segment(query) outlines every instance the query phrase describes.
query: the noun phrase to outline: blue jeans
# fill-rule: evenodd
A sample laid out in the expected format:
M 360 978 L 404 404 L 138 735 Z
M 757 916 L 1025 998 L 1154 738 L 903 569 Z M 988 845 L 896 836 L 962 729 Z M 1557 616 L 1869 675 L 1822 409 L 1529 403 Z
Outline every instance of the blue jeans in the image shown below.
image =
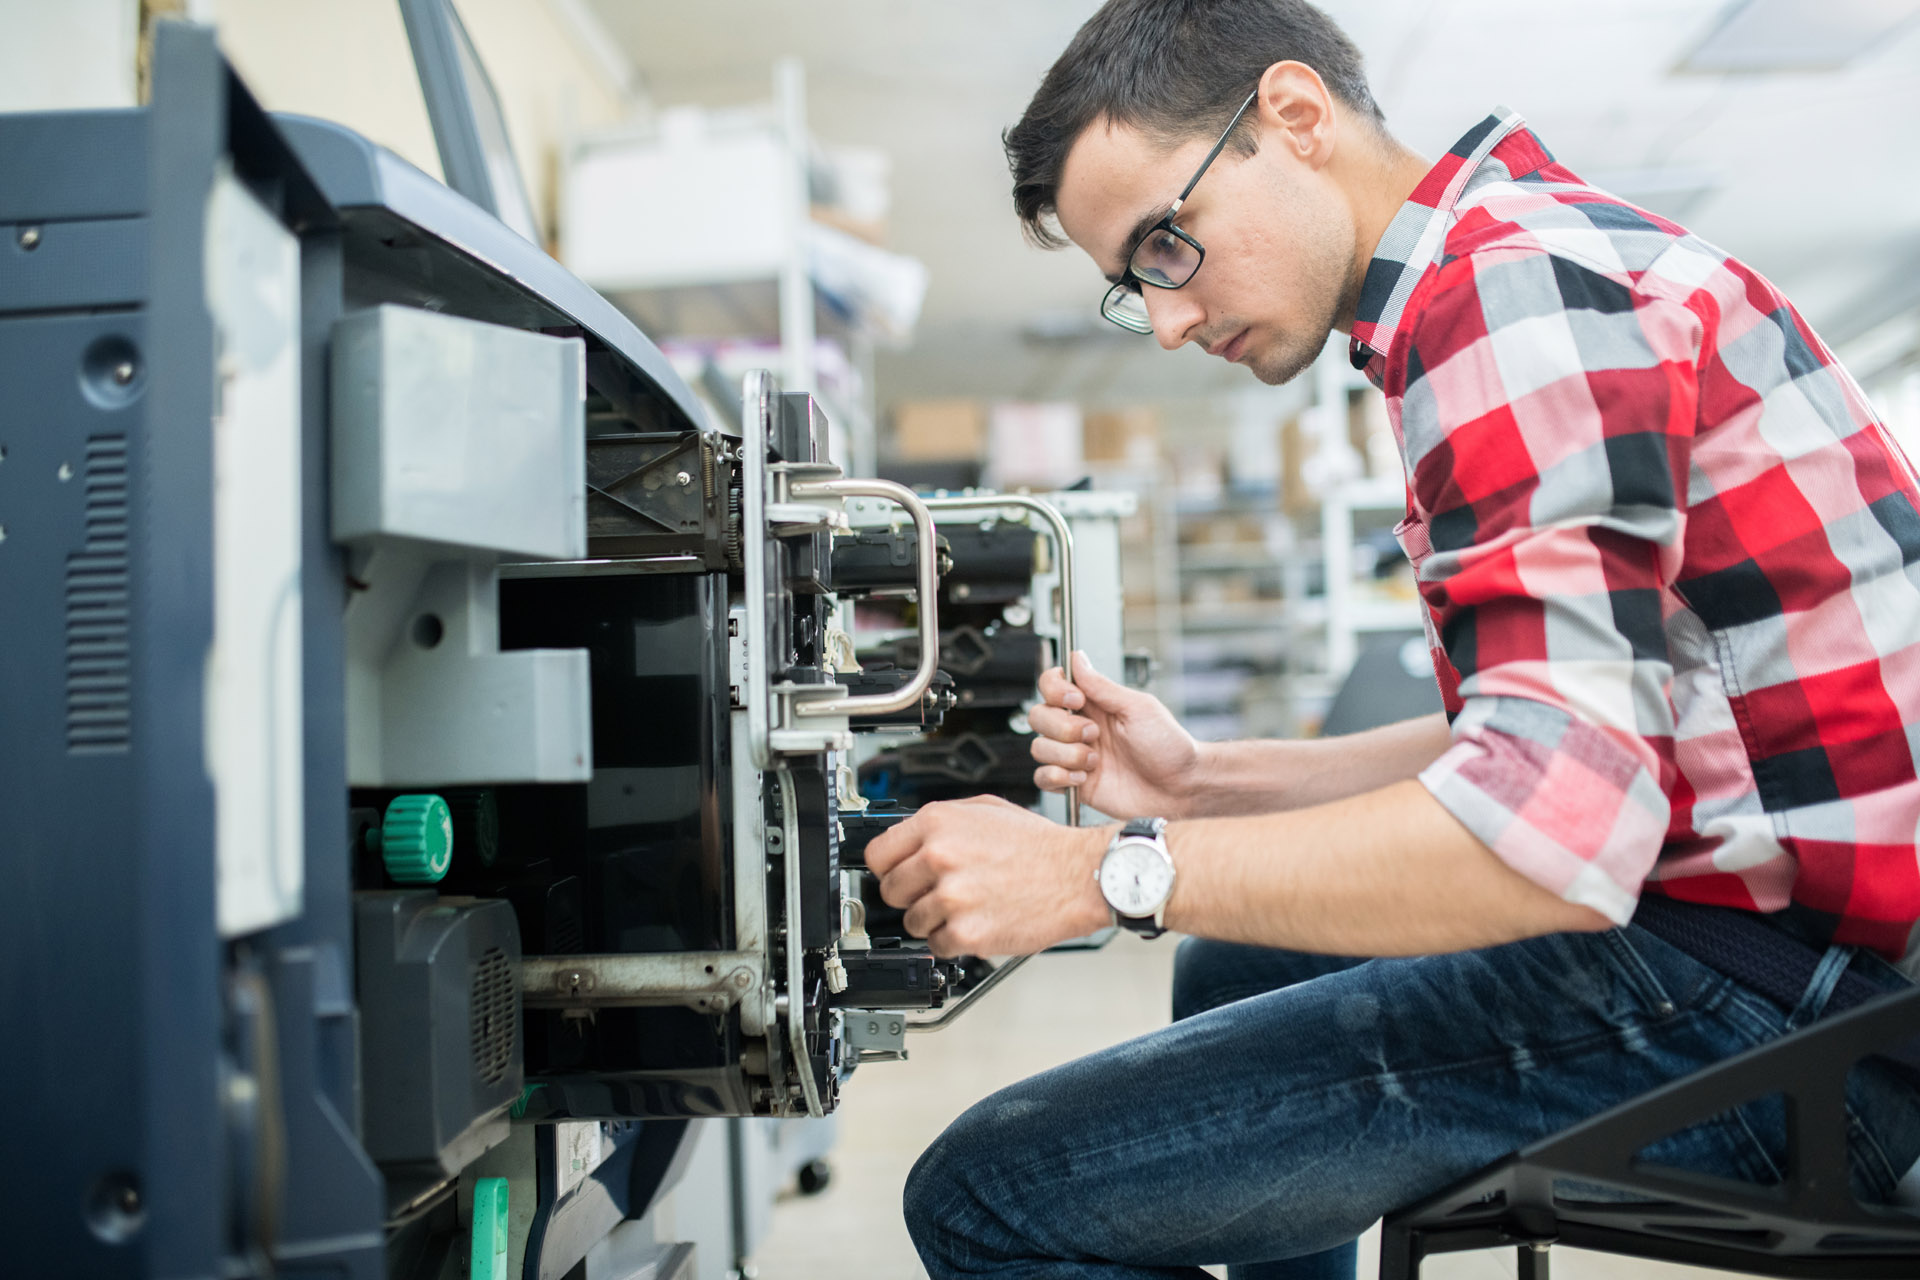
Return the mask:
M 1175 1025 L 1033 1077 L 983 1100 L 958 1119 L 921 1157 L 905 1188 L 906 1220 L 930 1276 L 1202 1280 L 1201 1265 L 1225 1263 L 1243 1280 L 1351 1280 L 1355 1238 L 1382 1215 L 1426 1196 L 1522 1145 L 1817 1017 L 1850 953 L 1838 948 L 1795 1011 L 1767 1001 L 1634 926 L 1600 933 L 1557 934 L 1475 952 L 1362 962 L 1196 940 L 1182 942 L 1175 975 Z M 1897 1076 L 1866 1063 L 1852 1076 L 1854 1188 L 1863 1199 L 1883 1201 L 1920 1154 L 1920 1103 Z M 1762 1182 L 1777 1181 L 1786 1154 L 1780 1102 L 1764 1099 L 1662 1141 L 1645 1154 L 1657 1163 Z M 1891 987 L 1903 981 L 1878 959 L 1853 955 L 1851 965 Z

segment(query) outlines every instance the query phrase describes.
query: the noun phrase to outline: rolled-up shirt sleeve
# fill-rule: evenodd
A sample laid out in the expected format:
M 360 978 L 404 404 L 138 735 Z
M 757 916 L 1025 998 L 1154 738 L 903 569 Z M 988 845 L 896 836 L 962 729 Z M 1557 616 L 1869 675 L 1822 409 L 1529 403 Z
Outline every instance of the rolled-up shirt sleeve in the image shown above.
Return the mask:
M 1409 546 L 1437 645 L 1452 721 L 1452 746 L 1419 776 L 1430 792 L 1507 865 L 1564 898 L 1625 924 L 1666 837 L 1674 777 L 1672 673 L 1664 624 L 1681 555 L 1703 323 L 1682 301 L 1640 293 L 1620 273 L 1530 246 L 1480 250 L 1443 263 L 1413 298 L 1399 416 L 1412 504 Z

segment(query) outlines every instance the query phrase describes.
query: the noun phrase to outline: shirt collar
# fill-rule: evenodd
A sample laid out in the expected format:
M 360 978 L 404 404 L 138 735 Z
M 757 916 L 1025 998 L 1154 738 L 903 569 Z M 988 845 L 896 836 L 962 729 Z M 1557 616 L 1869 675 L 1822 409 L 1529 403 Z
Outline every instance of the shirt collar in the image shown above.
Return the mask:
M 1384 357 L 1390 352 L 1409 298 L 1428 267 L 1437 257 L 1459 199 L 1494 148 L 1525 125 L 1521 115 L 1504 107 L 1498 107 L 1460 138 L 1424 176 L 1384 231 L 1365 274 L 1351 335 L 1350 356 L 1356 369 L 1367 369 L 1374 356 Z M 1527 153 L 1545 158 L 1544 149 L 1536 146 Z M 1502 177 L 1519 177 L 1519 172 L 1502 172 Z

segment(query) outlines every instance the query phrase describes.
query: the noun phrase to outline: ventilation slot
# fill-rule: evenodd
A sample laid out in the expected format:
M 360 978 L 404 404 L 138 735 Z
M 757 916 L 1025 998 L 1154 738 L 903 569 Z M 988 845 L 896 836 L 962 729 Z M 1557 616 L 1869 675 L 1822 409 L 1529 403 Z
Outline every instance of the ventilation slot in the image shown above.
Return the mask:
M 68 558 L 66 585 L 66 694 L 68 750 L 75 754 L 125 753 L 130 745 L 130 667 L 129 490 L 128 449 L 125 436 L 90 437 L 85 458 L 85 538 L 83 549 Z
M 571 910 L 552 911 L 549 928 L 549 950 L 558 954 L 577 954 L 584 951 L 583 925 L 578 912 Z
M 488 1085 L 498 1084 L 505 1076 L 512 1063 L 517 1014 L 517 1003 L 512 970 L 505 953 L 498 947 L 488 949 L 475 964 L 472 977 L 470 1021 L 474 1071 Z

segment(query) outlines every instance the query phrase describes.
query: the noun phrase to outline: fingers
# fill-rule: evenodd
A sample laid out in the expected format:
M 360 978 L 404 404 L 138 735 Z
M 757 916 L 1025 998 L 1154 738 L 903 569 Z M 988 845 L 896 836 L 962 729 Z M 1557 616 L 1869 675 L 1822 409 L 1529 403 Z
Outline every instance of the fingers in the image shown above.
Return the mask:
M 1098 672 L 1085 652 L 1076 650 L 1073 655 L 1075 684 L 1080 692 L 1094 705 L 1114 709 L 1135 691 Z
M 868 846 L 866 857 L 868 869 L 879 877 L 882 900 L 895 907 L 910 907 L 936 886 L 942 874 L 953 866 L 950 848 L 934 846 L 934 833 L 944 826 L 951 832 L 956 811 L 997 807 L 1026 811 L 1001 797 L 986 794 L 930 804 L 905 821 L 882 833 Z
M 932 860 L 924 856 L 915 856 L 898 865 L 880 879 L 880 893 L 883 901 L 896 908 L 909 908 L 930 892 L 938 882 L 938 871 L 932 864 Z
M 1074 680 L 1069 684 L 1063 671 L 1057 667 L 1044 671 L 1039 682 L 1039 690 L 1045 703 L 1052 707 L 1078 710 L 1089 706 L 1120 713 L 1138 693 L 1100 673 L 1083 650 L 1072 654 Z
M 927 938 L 946 924 L 948 912 L 944 899 L 937 893 L 929 893 L 920 898 L 903 916 L 903 925 L 912 936 Z
M 962 933 L 953 926 L 944 924 L 928 934 L 927 938 L 930 948 L 936 956 L 949 959 L 972 954 L 972 949 L 962 941 Z
M 1029 725 L 1039 734 L 1057 741 L 1069 743 L 1091 742 L 1099 736 L 1098 726 L 1092 721 L 1053 706 L 1042 705 L 1032 708 L 1028 713 Z
M 1043 700 L 1051 706 L 1077 709 L 1085 705 L 1086 699 L 1082 691 L 1068 682 L 1061 668 L 1053 666 L 1041 674 L 1038 687 Z
M 871 841 L 867 848 L 865 856 L 869 871 L 884 878 L 889 872 L 912 856 L 919 848 L 924 838 L 924 811 L 885 830 Z
M 1051 792 L 1063 791 L 1086 783 L 1088 775 L 1083 772 L 1070 770 L 1054 765 L 1047 765 L 1036 769 L 1034 776 L 1036 785 L 1043 790 Z
M 1054 740 L 1051 736 L 1038 736 L 1030 743 L 1030 754 L 1040 766 L 1034 773 L 1035 784 L 1045 791 L 1060 791 L 1085 784 L 1090 774 L 1099 764 L 1099 752 L 1084 743 Z M 1065 713 L 1055 712 L 1063 718 Z
M 1089 772 L 1098 767 L 1098 753 L 1090 746 L 1056 741 L 1037 737 L 1030 743 L 1030 754 L 1037 763 L 1057 765 L 1069 770 Z

